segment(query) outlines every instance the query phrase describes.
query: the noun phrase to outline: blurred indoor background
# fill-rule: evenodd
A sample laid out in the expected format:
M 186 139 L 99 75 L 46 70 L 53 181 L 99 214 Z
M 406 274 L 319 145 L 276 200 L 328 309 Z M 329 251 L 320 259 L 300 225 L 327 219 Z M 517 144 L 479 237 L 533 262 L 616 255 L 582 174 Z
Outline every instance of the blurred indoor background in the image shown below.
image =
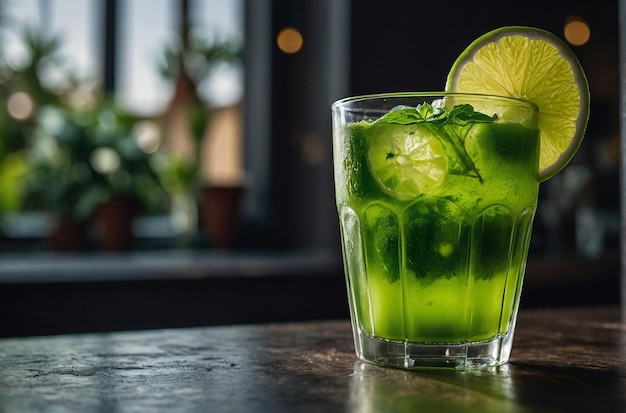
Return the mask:
M 475 37 L 503 25 L 531 25 L 549 30 L 568 42 L 588 75 L 592 97 L 591 117 L 584 144 L 567 170 L 541 186 L 540 204 L 535 223 L 529 266 L 529 303 L 545 304 L 566 282 L 580 285 L 577 294 L 561 301 L 616 301 L 619 259 L 619 89 L 617 1 L 557 0 L 455 2 L 312 0 L 0 0 L 0 278 L 4 277 L 0 313 L 11 334 L 57 331 L 53 326 L 21 330 L 14 326 L 34 321 L 23 315 L 26 301 L 32 302 L 39 284 L 27 277 L 37 274 L 46 281 L 39 292 L 42 301 L 54 284 L 58 294 L 82 294 L 79 272 L 95 267 L 121 269 L 130 282 L 154 270 L 145 262 L 162 259 L 179 264 L 166 277 L 168 281 L 189 267 L 197 279 L 225 273 L 258 272 L 255 263 L 274 272 L 309 275 L 315 285 L 318 272 L 332 278 L 341 302 L 327 304 L 337 310 L 309 313 L 308 317 L 344 315 L 339 233 L 333 195 L 330 104 L 347 95 L 394 91 L 441 90 L 453 61 Z M 91 325 L 93 329 L 211 323 L 210 317 L 163 317 L 170 321 Z M 67 279 L 77 289 L 60 293 L 54 275 Z M 136 289 L 158 301 L 160 295 L 142 284 Z M 119 293 L 109 282 L 102 290 L 101 298 Z M 172 302 L 191 300 L 181 292 Z M 295 283 L 294 292 L 311 287 Z M 257 320 L 222 318 L 224 322 Z M 277 318 L 284 307 L 267 316 Z M 112 250 L 120 261 L 110 262 Z M 294 252 L 300 258 L 292 268 Z

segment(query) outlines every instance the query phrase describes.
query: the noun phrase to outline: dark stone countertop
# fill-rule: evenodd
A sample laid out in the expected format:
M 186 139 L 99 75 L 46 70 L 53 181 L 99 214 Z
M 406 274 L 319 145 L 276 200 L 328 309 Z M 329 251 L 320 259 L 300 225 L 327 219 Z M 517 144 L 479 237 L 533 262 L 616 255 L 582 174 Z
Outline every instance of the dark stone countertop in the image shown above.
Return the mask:
M 205 412 L 409 412 L 422 411 L 531 412 L 626 411 L 626 330 L 616 306 L 521 310 L 511 363 L 494 370 L 466 372 L 450 371 L 407 371 L 382 368 L 355 360 L 350 325 L 346 320 L 310 322 L 223 326 L 0 339 L 0 412 L 54 411 L 109 412 L 200 411 Z

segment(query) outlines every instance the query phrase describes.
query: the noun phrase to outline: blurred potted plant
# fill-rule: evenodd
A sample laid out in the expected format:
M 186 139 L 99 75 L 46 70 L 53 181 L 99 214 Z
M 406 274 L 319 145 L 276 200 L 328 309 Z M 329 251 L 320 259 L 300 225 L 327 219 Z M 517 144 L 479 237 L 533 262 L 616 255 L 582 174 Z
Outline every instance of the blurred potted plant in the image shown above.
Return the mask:
M 87 239 L 87 223 L 93 207 L 84 195 L 88 190 L 88 180 L 90 176 L 90 169 L 87 163 L 79 161 L 89 154 L 89 144 L 84 140 L 79 128 L 73 127 L 72 122 L 66 122 L 65 113 L 60 109 L 48 107 L 39 111 L 36 127 L 31 137 L 31 144 L 27 152 L 31 166 L 25 180 L 25 207 L 36 210 L 42 208 L 53 214 L 54 222 L 53 227 L 48 237 L 49 246 L 56 250 L 76 250 L 85 248 Z
M 106 250 L 124 250 L 132 247 L 132 223 L 136 214 L 143 210 L 152 210 L 165 204 L 167 195 L 159 178 L 151 163 L 151 155 L 141 147 L 134 131 L 137 120 L 109 104 L 102 104 L 91 110 L 81 112 L 55 107 L 44 107 L 39 112 L 37 126 L 29 153 L 33 167 L 28 177 L 28 193 L 33 201 L 46 206 L 62 219 L 60 224 L 65 226 L 61 232 L 68 231 L 69 222 L 73 222 L 77 231 L 84 227 L 86 222 L 92 219 L 96 226 L 99 247 Z
M 170 153 L 170 159 L 175 160 L 174 166 L 180 168 L 175 175 L 185 178 L 178 182 L 179 193 L 194 201 L 185 203 L 195 206 L 200 205 L 200 215 L 214 247 L 232 247 L 233 233 L 242 187 L 226 188 L 202 180 L 201 173 L 200 143 L 206 132 L 211 115 L 211 105 L 199 97 L 198 86 L 204 82 L 223 64 L 239 65 L 241 57 L 241 43 L 236 39 L 217 40 L 213 39 L 203 39 L 195 35 L 185 18 L 183 18 L 180 45 L 166 48 L 159 69 L 162 76 L 175 84 L 175 93 L 162 117 L 166 128 L 174 129 L 176 121 L 184 123 L 175 138 L 182 139 L 180 135 L 186 132 L 191 138 L 192 142 L 186 146 L 187 150 Z M 191 211 L 186 212 L 190 215 L 199 215 Z
M 0 52 L 0 101 L 4 103 L 0 108 L 0 173 L 0 217 L 7 212 L 18 212 L 22 207 L 24 193 L 22 179 L 29 169 L 25 152 L 33 126 L 33 116 L 37 111 L 38 105 L 58 102 L 61 97 L 44 86 L 40 80 L 39 71 L 43 68 L 60 68 L 61 62 L 57 54 L 60 44 L 58 37 L 45 38 L 31 28 L 15 28 L 10 20 L 0 12 L 0 22 L 6 29 L 13 30 L 21 40 L 30 58 L 21 65 L 9 62 L 5 55 Z
M 10 161 L 10 168 L 24 172 L 24 181 L 15 179 L 0 180 L 0 189 L 10 188 L 12 193 L 23 193 L 24 199 L 4 201 L 0 198 L 0 208 L 9 201 L 13 204 L 19 203 L 22 209 L 50 211 L 59 219 L 48 238 L 53 249 L 77 249 L 85 247 L 87 226 L 92 221 L 96 224 L 99 246 L 105 250 L 130 249 L 132 238 L 131 226 L 134 216 L 141 210 L 148 212 L 164 206 L 167 195 L 151 162 L 156 146 L 144 148 L 137 129 L 142 121 L 122 111 L 109 101 L 98 98 L 97 87 L 75 77 L 72 71 L 64 67 L 65 61 L 57 54 L 60 44 L 59 37 L 46 36 L 31 28 L 19 29 L 15 31 L 29 54 L 29 59 L 21 66 L 10 65 L 0 57 L 0 98 L 10 104 L 0 106 L 0 129 L 3 138 L 0 142 L 0 171 L 6 169 L 5 165 Z M 55 84 L 45 84 L 41 75 L 46 68 L 63 74 Z M 19 95 L 20 101 L 11 114 L 11 99 Z

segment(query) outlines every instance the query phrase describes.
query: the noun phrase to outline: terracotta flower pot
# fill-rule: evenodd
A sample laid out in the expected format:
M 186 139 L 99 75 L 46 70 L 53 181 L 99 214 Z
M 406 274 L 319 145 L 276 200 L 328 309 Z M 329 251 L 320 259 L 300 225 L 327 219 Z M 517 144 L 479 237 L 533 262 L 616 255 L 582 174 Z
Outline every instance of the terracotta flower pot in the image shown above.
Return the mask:
M 201 189 L 200 196 L 201 216 L 204 226 L 210 237 L 211 246 L 220 249 L 228 249 L 233 247 L 235 243 L 235 234 L 238 222 L 240 201 L 243 190 L 241 187 L 206 187 Z
M 95 221 L 98 237 L 98 244 L 101 249 L 109 251 L 131 250 L 133 239 L 132 225 L 135 218 L 141 209 L 141 205 L 139 201 L 133 197 L 129 196 L 115 196 L 98 206 L 95 211 Z

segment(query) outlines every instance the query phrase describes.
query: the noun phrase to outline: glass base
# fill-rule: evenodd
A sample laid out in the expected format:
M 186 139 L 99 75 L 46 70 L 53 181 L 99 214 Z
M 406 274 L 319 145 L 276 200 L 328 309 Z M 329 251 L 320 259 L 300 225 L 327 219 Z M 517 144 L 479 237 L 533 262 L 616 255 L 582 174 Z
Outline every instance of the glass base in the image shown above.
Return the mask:
M 357 356 L 362 360 L 381 366 L 408 369 L 418 369 L 441 368 L 464 370 L 469 369 L 479 369 L 498 366 L 507 362 L 510 355 L 513 338 L 513 329 L 511 328 L 507 334 L 496 338 L 492 340 L 473 343 L 453 344 L 420 344 L 405 342 L 391 341 L 369 336 L 356 329 L 355 334 L 355 345 Z

